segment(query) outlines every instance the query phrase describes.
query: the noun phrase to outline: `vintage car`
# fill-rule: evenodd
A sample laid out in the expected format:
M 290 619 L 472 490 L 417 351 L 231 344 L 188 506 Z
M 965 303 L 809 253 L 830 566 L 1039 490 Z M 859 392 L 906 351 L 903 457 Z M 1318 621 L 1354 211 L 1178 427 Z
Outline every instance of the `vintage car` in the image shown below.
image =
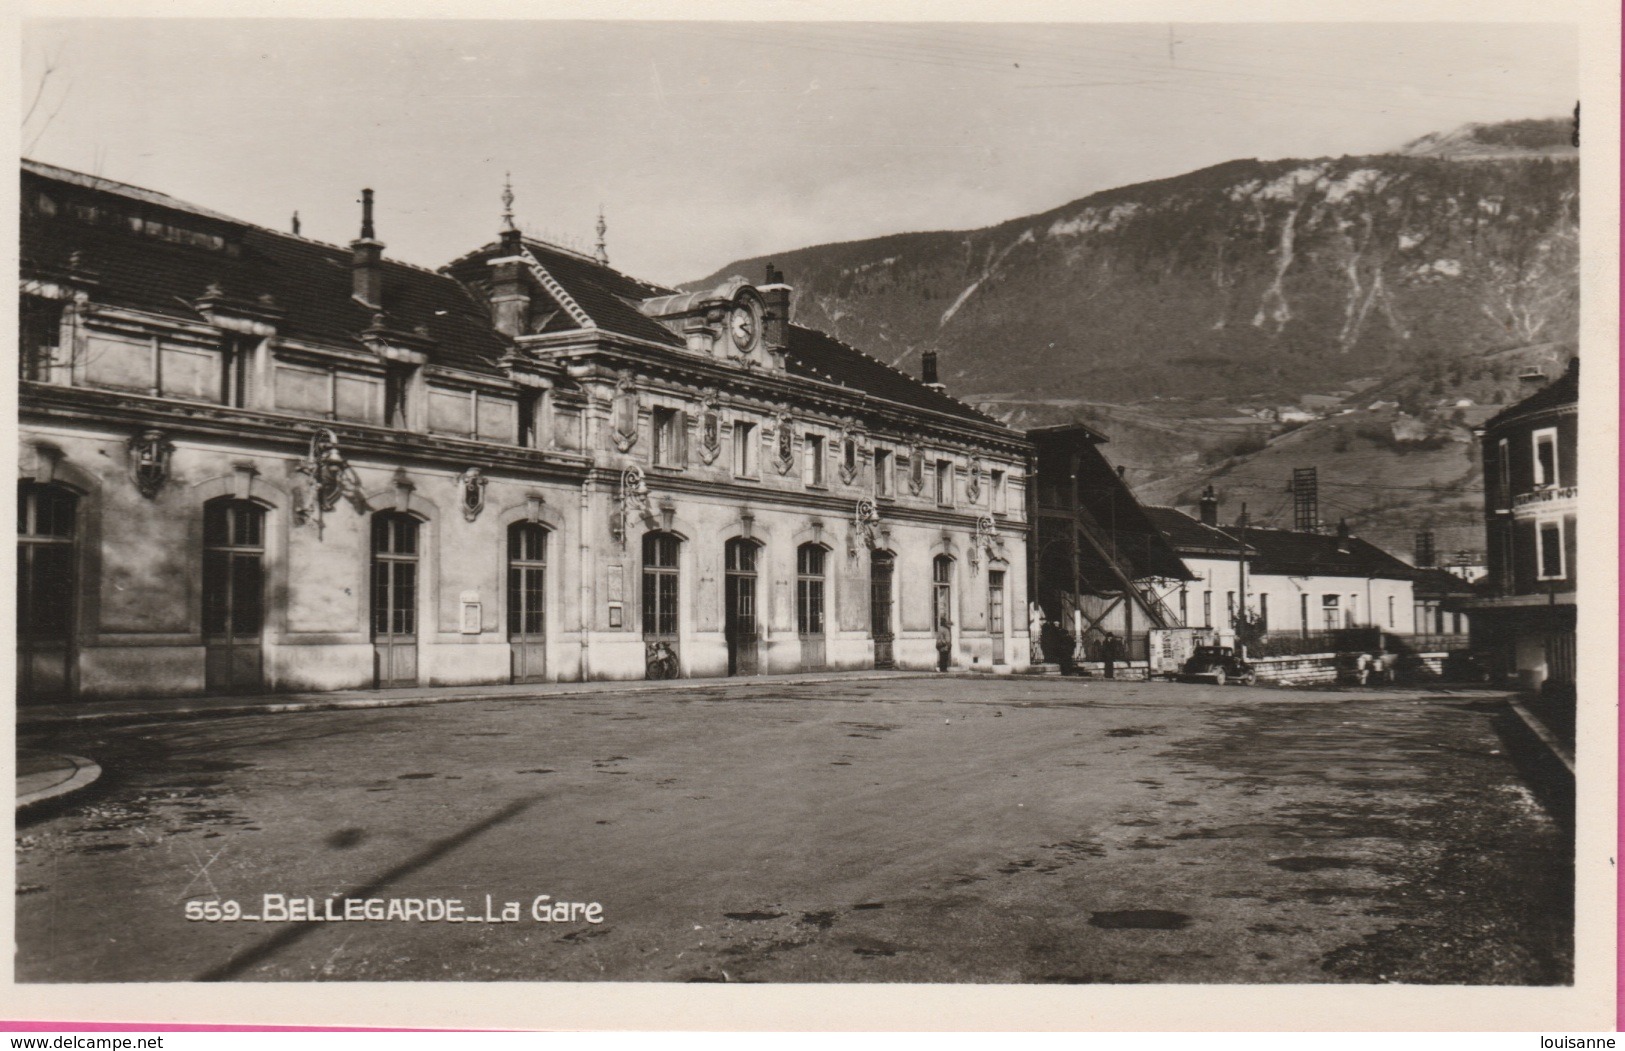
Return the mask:
M 1228 646 L 1199 646 L 1183 666 L 1178 677 L 1182 681 L 1212 681 L 1222 686 L 1229 680 L 1251 686 L 1257 679 L 1251 667 Z

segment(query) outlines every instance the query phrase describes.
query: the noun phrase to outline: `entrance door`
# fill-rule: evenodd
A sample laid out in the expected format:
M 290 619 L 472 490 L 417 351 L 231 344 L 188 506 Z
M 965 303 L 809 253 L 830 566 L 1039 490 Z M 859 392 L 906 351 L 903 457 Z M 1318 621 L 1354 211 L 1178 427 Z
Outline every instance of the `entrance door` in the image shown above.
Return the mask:
M 988 628 L 992 646 L 992 664 L 1002 666 L 1005 662 L 1005 573 L 1001 570 L 990 570 L 988 578 Z
M 416 620 L 417 608 L 419 522 L 408 515 L 395 512 L 379 512 L 373 519 L 373 631 L 375 650 L 375 682 L 379 688 L 416 685 L 417 680 L 417 643 Z
M 892 627 L 894 559 L 890 553 L 876 551 L 871 558 L 871 632 L 875 649 L 875 669 L 889 669 L 894 667 L 893 641 L 894 635 Z
M 643 541 L 642 622 L 646 653 L 646 678 L 651 679 L 675 679 L 680 672 L 679 651 L 679 621 L 678 616 L 680 539 L 671 533 L 646 533 Z
M 507 591 L 508 629 L 511 653 L 511 677 L 515 683 L 546 681 L 545 560 L 547 531 L 541 526 L 527 521 L 510 525 L 508 549 L 509 561 Z
M 725 636 L 728 644 L 728 675 L 757 675 L 759 670 L 758 644 L 759 636 L 757 613 L 757 562 L 760 546 L 748 540 L 734 539 L 727 542 L 725 550 Z
M 78 496 L 59 486 L 20 482 L 18 491 L 17 630 L 17 690 L 20 703 L 61 701 L 71 693 L 72 645 L 75 583 L 73 568 Z
M 227 498 L 210 501 L 204 508 L 203 629 L 205 648 L 205 683 L 207 691 L 230 693 L 257 692 L 263 688 L 264 509 L 252 502 Z
M 826 663 L 825 592 L 825 561 L 826 549 L 820 545 L 808 543 L 797 549 L 797 626 L 800 645 L 800 666 L 802 670 L 820 670 Z

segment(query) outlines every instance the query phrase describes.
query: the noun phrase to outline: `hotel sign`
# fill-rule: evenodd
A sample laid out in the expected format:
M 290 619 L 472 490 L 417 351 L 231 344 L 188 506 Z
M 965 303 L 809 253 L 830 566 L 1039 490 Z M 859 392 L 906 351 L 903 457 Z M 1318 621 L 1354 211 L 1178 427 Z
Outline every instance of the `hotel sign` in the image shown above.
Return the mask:
M 1514 514 L 1520 517 L 1568 511 L 1573 511 L 1577 496 L 1577 486 L 1547 488 L 1514 496 L 1513 505 Z

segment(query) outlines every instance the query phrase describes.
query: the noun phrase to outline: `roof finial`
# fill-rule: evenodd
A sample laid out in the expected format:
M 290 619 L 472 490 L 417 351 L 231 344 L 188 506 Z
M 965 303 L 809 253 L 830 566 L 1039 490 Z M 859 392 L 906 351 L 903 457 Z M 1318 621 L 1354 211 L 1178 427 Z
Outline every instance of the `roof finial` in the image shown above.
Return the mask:
M 601 203 L 596 226 L 597 238 L 595 257 L 600 264 L 608 264 L 607 248 L 606 241 L 607 225 L 602 204 Z
M 511 172 L 505 172 L 505 179 L 504 188 L 501 198 L 504 207 L 503 218 L 503 230 L 506 231 L 515 229 L 513 207 L 515 199 L 511 184 Z
M 292 214 L 291 226 L 293 234 L 297 236 L 301 231 L 301 224 L 298 211 L 296 209 Z
M 361 240 L 370 241 L 375 240 L 375 233 L 373 219 L 373 191 L 369 188 L 362 190 L 362 197 L 361 201 L 363 209 L 360 236 Z

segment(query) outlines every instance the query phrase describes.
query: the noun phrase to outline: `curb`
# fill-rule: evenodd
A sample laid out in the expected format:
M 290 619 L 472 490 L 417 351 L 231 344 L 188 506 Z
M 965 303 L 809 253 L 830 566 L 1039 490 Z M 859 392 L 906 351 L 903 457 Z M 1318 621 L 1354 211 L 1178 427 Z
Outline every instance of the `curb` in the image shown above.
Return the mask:
M 1575 773 L 1574 758 L 1552 732 L 1517 699 L 1509 696 L 1507 702 L 1516 715 L 1523 721 L 1528 728 L 1564 766 L 1572 777 Z
M 110 725 L 320 711 L 418 707 L 442 704 L 593 696 L 599 694 L 633 694 L 714 689 L 720 686 L 762 685 L 777 682 L 790 686 L 819 683 L 941 678 L 942 672 L 843 673 L 816 677 L 785 678 L 770 676 L 668 680 L 657 683 L 628 679 L 622 688 L 559 688 L 553 684 L 540 684 L 536 692 L 481 693 L 450 696 L 313 697 L 309 699 L 211 705 L 202 699 L 195 705 L 142 711 L 130 708 L 89 709 L 74 713 L 31 716 L 20 711 L 17 722 L 18 730 L 49 729 L 89 724 Z M 974 672 L 949 673 L 952 677 L 983 678 Z
M 102 772 L 100 766 L 91 760 L 76 756 L 62 754 L 58 756 L 74 765 L 74 772 L 67 780 L 43 789 L 23 795 L 19 795 L 16 801 L 16 809 L 20 811 L 32 806 L 76 792 L 89 786 L 99 778 Z

